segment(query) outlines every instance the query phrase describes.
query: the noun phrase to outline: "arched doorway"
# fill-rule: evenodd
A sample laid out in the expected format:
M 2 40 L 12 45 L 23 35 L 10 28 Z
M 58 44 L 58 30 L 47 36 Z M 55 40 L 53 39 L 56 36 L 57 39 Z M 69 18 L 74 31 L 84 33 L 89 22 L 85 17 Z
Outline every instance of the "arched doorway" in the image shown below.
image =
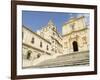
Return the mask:
M 75 51 L 73 52 L 78 51 L 78 45 L 77 41 L 73 41 L 73 51 Z
M 30 59 L 32 51 L 29 50 L 27 53 L 27 59 Z

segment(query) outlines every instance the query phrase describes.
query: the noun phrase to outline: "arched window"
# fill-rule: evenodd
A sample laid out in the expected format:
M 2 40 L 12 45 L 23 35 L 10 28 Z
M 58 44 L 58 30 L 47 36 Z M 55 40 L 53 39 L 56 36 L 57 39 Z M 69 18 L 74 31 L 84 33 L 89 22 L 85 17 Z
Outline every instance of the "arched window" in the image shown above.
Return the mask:
M 32 51 L 30 49 L 27 53 L 27 59 L 29 60 L 31 56 Z
M 73 43 L 73 51 L 75 51 L 73 52 L 78 51 L 78 45 L 77 41 L 73 41 L 72 45 Z

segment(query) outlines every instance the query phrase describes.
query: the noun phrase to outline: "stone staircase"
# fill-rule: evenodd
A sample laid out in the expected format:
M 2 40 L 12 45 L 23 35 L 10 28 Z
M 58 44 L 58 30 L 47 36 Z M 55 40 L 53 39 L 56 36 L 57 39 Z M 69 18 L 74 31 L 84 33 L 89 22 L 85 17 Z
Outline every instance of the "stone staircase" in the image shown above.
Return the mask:
M 76 52 L 68 54 L 61 55 L 56 57 L 56 58 L 46 60 L 41 62 L 36 65 L 35 65 L 31 67 L 42 68 L 57 67 L 66 66 L 71 66 L 84 65 L 89 65 L 89 51 L 85 51 L 83 52 Z

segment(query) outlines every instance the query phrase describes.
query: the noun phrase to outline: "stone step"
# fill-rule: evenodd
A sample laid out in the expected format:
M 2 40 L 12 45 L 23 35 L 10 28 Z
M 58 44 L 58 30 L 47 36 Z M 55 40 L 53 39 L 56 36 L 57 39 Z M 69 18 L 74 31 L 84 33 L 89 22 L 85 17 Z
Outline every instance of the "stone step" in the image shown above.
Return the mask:
M 73 62 L 77 61 L 78 62 L 83 61 L 87 62 L 89 60 L 87 59 L 84 59 L 80 60 L 65 60 L 53 61 L 45 61 L 40 63 L 41 65 L 45 64 L 49 64 L 52 63 L 50 64 L 55 63 L 57 63 L 60 62 L 58 63 L 62 62 L 60 63 L 65 62 Z
M 46 65 L 56 63 L 56 64 L 59 63 L 57 64 L 64 63 L 68 62 L 66 63 L 70 62 L 70 63 L 75 61 L 88 60 L 89 58 L 88 54 L 86 53 L 84 54 L 68 54 L 56 57 L 55 59 L 49 59 L 39 63 L 39 64 L 36 65 Z M 80 57 L 80 55 L 81 55 L 81 56 Z
M 84 65 L 89 65 L 89 53 L 87 52 L 83 52 L 79 53 L 76 53 L 72 54 L 74 53 L 70 54 L 66 54 L 58 56 L 52 59 L 49 59 L 42 61 L 35 65 L 29 67 L 43 68 L 48 67 L 46 68 L 50 67 L 54 67 L 67 66 L 71 66 Z
M 72 61 L 66 61 L 54 62 L 50 62 L 49 64 L 49 62 L 45 64 L 46 63 L 38 65 L 34 66 L 35 67 L 52 67 L 63 66 L 67 66 L 78 65 L 82 65 L 89 64 L 89 60 L 87 58 L 86 60 L 82 60 Z

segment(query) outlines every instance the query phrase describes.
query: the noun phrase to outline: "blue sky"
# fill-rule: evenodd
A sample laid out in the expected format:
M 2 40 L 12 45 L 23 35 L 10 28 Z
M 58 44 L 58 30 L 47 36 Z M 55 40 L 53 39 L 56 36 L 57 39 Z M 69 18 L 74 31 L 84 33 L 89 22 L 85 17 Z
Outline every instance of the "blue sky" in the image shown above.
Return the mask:
M 66 22 L 71 18 L 74 17 L 85 16 L 86 17 L 86 21 L 88 25 L 89 23 L 89 14 L 88 13 L 82 14 L 84 13 L 71 13 L 57 12 L 49 12 L 35 11 L 22 11 L 22 24 L 31 29 L 31 30 L 35 32 L 36 31 L 39 29 L 40 29 L 44 26 L 47 25 L 48 21 L 51 20 L 52 20 L 57 28 L 58 32 L 60 32 L 61 34 L 62 30 L 62 25 Z

